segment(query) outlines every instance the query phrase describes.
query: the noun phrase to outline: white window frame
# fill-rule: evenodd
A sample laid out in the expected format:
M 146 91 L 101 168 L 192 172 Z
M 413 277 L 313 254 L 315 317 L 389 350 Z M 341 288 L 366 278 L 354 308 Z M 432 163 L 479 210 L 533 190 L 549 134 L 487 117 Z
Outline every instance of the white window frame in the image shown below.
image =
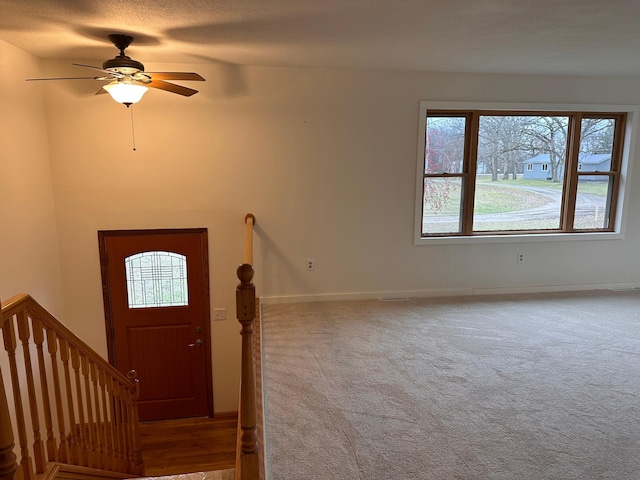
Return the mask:
M 627 180 L 631 175 L 638 126 L 640 106 L 634 105 L 553 104 L 454 102 L 420 101 L 419 118 L 414 211 L 414 245 L 485 243 L 510 243 L 589 240 L 619 239 L 623 238 L 626 221 L 630 191 L 627 187 Z M 569 112 L 581 111 L 588 112 L 623 113 L 627 114 L 620 174 L 619 199 L 617 203 L 614 228 L 612 232 L 550 233 L 468 236 L 454 236 L 422 237 L 422 211 L 426 120 L 428 110 L 475 110 Z

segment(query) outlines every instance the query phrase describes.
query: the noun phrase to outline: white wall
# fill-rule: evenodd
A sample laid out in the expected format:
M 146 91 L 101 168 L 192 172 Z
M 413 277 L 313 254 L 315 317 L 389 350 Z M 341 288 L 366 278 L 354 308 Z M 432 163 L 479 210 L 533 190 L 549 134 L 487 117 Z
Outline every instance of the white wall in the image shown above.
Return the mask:
M 134 110 L 138 151 L 132 152 L 130 112 L 106 96 L 93 97 L 96 86 L 71 82 L 47 85 L 53 173 L 68 324 L 90 344 L 106 354 L 97 237 L 99 229 L 205 227 L 209 229 L 212 308 L 227 307 L 228 320 L 212 323 L 213 368 L 216 411 L 236 410 L 240 342 L 239 325 L 234 320 L 235 267 L 241 262 L 244 213 L 256 214 L 256 282 L 261 297 L 300 297 L 446 291 L 491 290 L 640 282 L 640 257 L 637 253 L 640 208 L 631 208 L 624 240 L 546 243 L 413 246 L 414 194 L 419 100 L 557 103 L 640 104 L 640 85 L 636 79 L 568 78 L 415 73 L 345 70 L 219 67 L 208 65 L 147 65 L 148 71 L 169 70 L 198 71 L 208 82 L 190 85 L 202 91 L 191 99 L 151 90 Z M 630 180 L 632 205 L 640 206 L 640 167 Z M 58 61 L 48 63 L 47 75 L 77 73 Z M 305 271 L 305 258 L 315 258 L 316 271 Z M 517 251 L 525 252 L 526 264 L 516 264 Z
M 60 261 L 56 225 L 56 217 L 51 179 L 43 90 L 42 86 L 28 83 L 24 78 L 41 76 L 39 62 L 32 56 L 0 40 L 0 299 L 5 300 L 18 293 L 28 293 L 55 315 L 61 316 L 63 308 Z

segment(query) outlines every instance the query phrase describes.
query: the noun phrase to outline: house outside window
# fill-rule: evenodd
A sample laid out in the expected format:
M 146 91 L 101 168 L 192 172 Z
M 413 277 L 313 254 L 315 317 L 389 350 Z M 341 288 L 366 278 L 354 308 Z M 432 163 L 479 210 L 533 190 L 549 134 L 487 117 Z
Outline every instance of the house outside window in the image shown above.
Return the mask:
M 434 102 L 422 102 L 418 162 L 416 225 L 416 243 L 427 243 L 431 240 L 483 238 L 504 239 L 534 235 L 552 237 L 605 233 L 620 233 L 623 191 L 620 185 L 625 174 L 632 145 L 632 124 L 637 118 L 637 107 L 549 107 L 544 110 L 504 105 L 478 108 Z

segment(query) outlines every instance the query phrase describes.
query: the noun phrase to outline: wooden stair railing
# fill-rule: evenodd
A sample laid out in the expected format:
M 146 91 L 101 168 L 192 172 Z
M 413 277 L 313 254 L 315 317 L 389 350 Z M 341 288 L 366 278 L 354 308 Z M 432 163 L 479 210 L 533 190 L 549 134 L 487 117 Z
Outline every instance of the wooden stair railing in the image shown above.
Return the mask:
M 243 264 L 238 267 L 237 273 L 240 283 L 236 290 L 236 303 L 237 317 L 242 326 L 241 334 L 242 338 L 241 377 L 238 438 L 238 446 L 236 460 L 236 480 L 253 480 L 264 479 L 264 454 L 262 434 L 263 430 L 261 425 L 262 413 L 261 388 L 257 389 L 256 380 L 258 375 L 258 386 L 262 387 L 260 371 L 256 371 L 256 365 L 261 365 L 256 349 L 259 344 L 256 340 L 255 330 L 256 308 L 257 303 L 254 285 L 252 281 L 254 275 L 253 262 L 253 228 L 256 218 L 251 214 L 246 214 L 245 219 L 245 236 Z
M 0 318 L 0 329 L 6 357 L 0 358 L 0 367 L 8 369 L 8 378 L 3 382 L 0 368 L 0 480 L 32 480 L 46 471 L 49 462 L 140 476 L 144 474 L 138 425 L 137 399 L 138 395 L 138 383 L 134 370 L 126 378 L 28 295 L 20 294 L 3 303 Z M 17 441 L 17 449 L 12 445 Z

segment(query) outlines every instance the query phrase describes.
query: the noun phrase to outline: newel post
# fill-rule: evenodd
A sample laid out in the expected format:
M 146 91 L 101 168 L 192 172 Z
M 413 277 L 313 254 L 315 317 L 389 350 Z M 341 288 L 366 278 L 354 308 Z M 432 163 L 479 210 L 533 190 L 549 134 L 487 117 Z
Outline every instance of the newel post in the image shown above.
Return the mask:
M 242 435 L 241 440 L 241 455 L 254 454 L 258 452 L 256 421 L 256 395 L 255 368 L 253 354 L 255 310 L 255 287 L 252 282 L 254 271 L 252 265 L 245 263 L 239 266 L 237 272 L 240 283 L 236 290 L 236 297 L 237 317 L 242 326 L 241 334 L 242 338 L 241 392 L 241 407 L 240 418 Z
M 12 428 L 11 420 L 9 415 L 8 402 L 4 385 L 1 368 L 0 371 L 0 480 L 12 480 L 18 467 L 16 460 L 16 456 L 13 451 L 14 447 L 14 438 Z M 4 324 L 4 320 L 0 311 L 0 333 Z

